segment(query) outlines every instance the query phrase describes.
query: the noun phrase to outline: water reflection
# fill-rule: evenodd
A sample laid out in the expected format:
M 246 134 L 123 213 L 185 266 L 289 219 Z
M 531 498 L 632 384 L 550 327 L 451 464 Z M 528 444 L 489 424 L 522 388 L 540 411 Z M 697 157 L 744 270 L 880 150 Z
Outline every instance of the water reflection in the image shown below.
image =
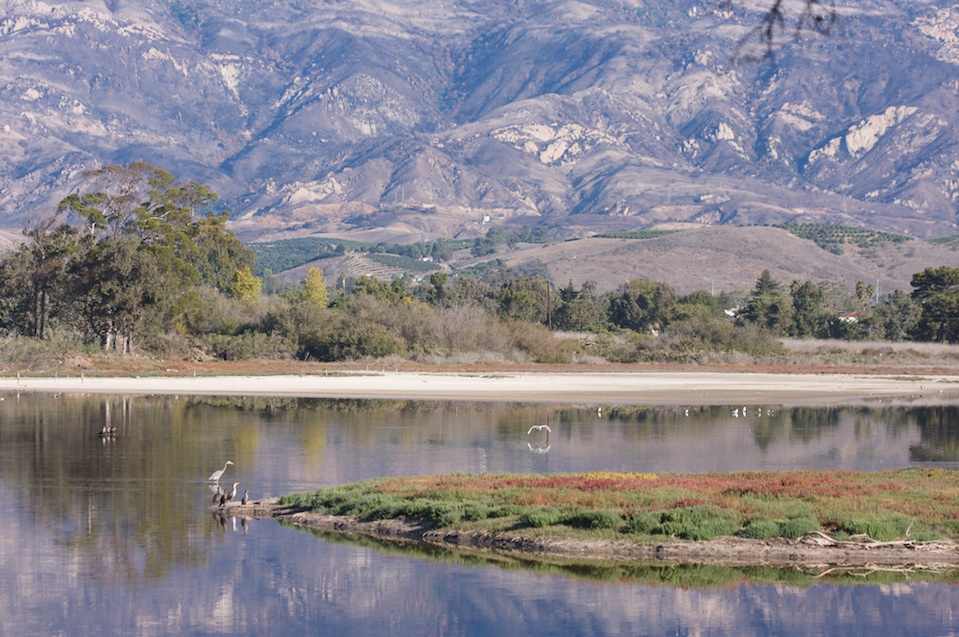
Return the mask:
M 211 513 L 210 473 L 233 459 L 223 483 L 237 481 L 256 498 L 379 476 L 453 472 L 535 472 L 598 471 L 677 472 L 807 468 L 874 469 L 959 461 L 959 407 L 784 409 L 776 407 L 583 407 L 422 402 L 267 399 L 202 399 L 8 395 L 0 409 L 0 634 L 87 634 L 205 632 L 299 634 L 321 628 L 355 634 L 407 632 L 417 634 L 662 634 L 688 630 L 694 633 L 859 634 L 907 621 L 917 635 L 948 625 L 959 594 L 950 587 L 887 574 L 872 574 L 866 587 L 826 585 L 807 574 L 760 569 L 670 568 L 636 565 L 531 564 L 524 561 L 427 552 L 415 557 L 372 543 L 356 543 Z M 551 429 L 530 430 L 546 422 Z

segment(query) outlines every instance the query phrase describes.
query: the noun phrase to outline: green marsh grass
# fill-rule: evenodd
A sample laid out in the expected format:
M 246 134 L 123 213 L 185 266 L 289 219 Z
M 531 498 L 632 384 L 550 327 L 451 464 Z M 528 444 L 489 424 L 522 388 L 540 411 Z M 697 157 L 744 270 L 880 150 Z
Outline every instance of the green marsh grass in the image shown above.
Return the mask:
M 812 471 L 669 474 L 598 473 L 535 475 L 457 473 L 449 475 L 374 479 L 285 497 L 282 503 L 365 520 L 402 518 L 420 521 L 439 527 L 556 535 L 596 534 L 606 538 L 612 535 L 637 541 L 660 540 L 664 537 L 697 540 L 733 535 L 761 539 L 776 537 L 794 538 L 820 529 L 839 538 L 863 534 L 880 541 L 909 537 L 914 540 L 959 539 L 959 472 L 943 469 L 914 468 L 879 472 Z

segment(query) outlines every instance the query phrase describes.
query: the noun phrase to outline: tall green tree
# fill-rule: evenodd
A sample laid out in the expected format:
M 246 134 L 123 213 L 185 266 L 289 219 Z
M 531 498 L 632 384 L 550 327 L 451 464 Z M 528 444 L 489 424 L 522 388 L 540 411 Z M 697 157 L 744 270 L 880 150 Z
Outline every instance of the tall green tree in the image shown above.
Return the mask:
M 511 319 L 544 324 L 549 324 L 552 318 L 554 299 L 549 281 L 541 276 L 521 276 L 507 282 L 501 287 L 496 296 L 498 308 L 497 312 L 503 318 Z
M 216 209 L 217 195 L 207 187 L 196 182 L 179 182 L 168 172 L 142 161 L 123 166 L 109 166 L 85 173 L 87 189 L 64 198 L 58 208 L 85 242 L 70 264 L 67 288 L 62 297 L 70 300 L 72 325 L 90 338 L 99 340 L 104 347 L 127 351 L 135 337 L 155 336 L 164 331 L 182 331 L 187 315 L 195 314 L 198 296 L 192 292 L 202 285 L 227 293 L 237 293 L 239 280 L 244 294 L 250 294 L 256 255 L 239 241 L 227 227 L 228 212 Z
M 856 281 L 855 294 L 859 310 L 863 310 L 869 306 L 876 294 L 876 286 L 873 284 L 867 283 L 863 281 Z
M 50 217 L 23 231 L 28 240 L 0 262 L 0 324 L 12 333 L 44 339 L 50 322 L 61 314 L 68 285 L 68 273 L 72 263 L 82 252 L 83 246 L 92 240 L 78 229 L 65 224 L 56 225 L 56 217 Z
M 865 320 L 867 329 L 872 337 L 884 340 L 897 341 L 905 340 L 914 333 L 921 317 L 921 307 L 919 302 L 906 292 L 897 289 L 874 306 L 872 315 Z
M 609 300 L 597 293 L 595 282 L 585 281 L 579 291 L 575 289 L 571 282 L 564 288 L 559 291 L 560 300 L 554 316 L 554 327 L 559 330 L 580 331 L 590 331 L 594 332 L 607 330 Z
M 171 174 L 142 161 L 135 161 L 126 166 L 113 165 L 85 172 L 84 175 L 89 191 L 84 193 L 74 193 L 63 199 L 59 206 L 60 211 L 70 211 L 79 216 L 94 235 L 116 238 L 131 231 L 154 207 L 162 205 L 160 193 L 174 182 Z
M 795 281 L 790 285 L 790 295 L 792 299 L 793 316 L 789 334 L 800 338 L 814 337 L 827 338 L 830 334 L 830 325 L 837 316 L 828 303 L 824 289 L 820 286 L 810 281 L 803 282 Z
M 739 320 L 744 323 L 751 323 L 761 326 L 778 335 L 785 335 L 790 332 L 793 322 L 793 306 L 790 296 L 783 292 L 781 284 L 772 277 L 768 270 L 763 271 L 747 301 L 746 306 L 739 316 Z
M 73 263 L 70 274 L 71 278 L 69 294 L 75 325 L 92 340 L 98 340 L 102 348 L 127 353 L 132 350 L 139 326 L 162 298 L 154 285 L 158 275 L 157 263 L 139 248 L 139 241 L 132 237 L 115 238 L 111 236 L 99 241 Z
M 433 272 L 429 279 L 429 286 L 426 291 L 425 298 L 426 302 L 435 307 L 449 307 L 452 305 L 450 280 L 447 272 Z
M 693 319 L 720 319 L 724 317 L 723 307 L 719 298 L 704 290 L 700 290 L 681 297 L 671 309 L 668 323 Z
M 619 292 L 610 299 L 609 315 L 610 321 L 613 325 L 639 332 L 647 332 L 651 329 L 657 329 L 666 325 L 673 307 L 679 298 L 676 292 L 667 284 L 644 279 L 634 279 L 627 282 Z
M 913 288 L 912 297 L 919 302 L 921 309 L 920 319 L 913 331 L 913 336 L 918 340 L 954 343 L 959 343 L 959 268 L 946 266 L 927 268 L 923 271 L 913 275 L 911 283 Z

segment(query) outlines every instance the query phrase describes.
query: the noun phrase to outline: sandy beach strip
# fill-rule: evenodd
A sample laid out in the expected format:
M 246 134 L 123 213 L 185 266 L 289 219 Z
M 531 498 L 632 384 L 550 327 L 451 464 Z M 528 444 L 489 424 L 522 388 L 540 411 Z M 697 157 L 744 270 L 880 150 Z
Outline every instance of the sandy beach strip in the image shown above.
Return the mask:
M 0 379 L 0 392 L 83 394 L 255 396 L 373 399 L 531 402 L 583 404 L 681 405 L 686 404 L 769 404 L 798 405 L 831 404 L 866 401 L 930 404 L 959 402 L 959 375 L 895 376 L 840 374 L 793 374 L 694 372 L 527 373 L 521 372 L 462 373 L 366 372 L 322 375 L 85 377 L 9 377 Z

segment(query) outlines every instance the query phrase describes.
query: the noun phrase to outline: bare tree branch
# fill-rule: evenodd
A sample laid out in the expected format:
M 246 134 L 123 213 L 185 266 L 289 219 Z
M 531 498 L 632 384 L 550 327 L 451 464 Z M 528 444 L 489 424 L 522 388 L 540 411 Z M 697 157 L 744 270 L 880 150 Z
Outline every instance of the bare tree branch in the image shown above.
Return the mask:
M 824 36 L 831 35 L 839 26 L 839 16 L 834 0 L 796 0 L 802 7 L 792 12 L 788 11 L 786 0 L 772 0 L 772 4 L 767 11 L 762 14 L 757 24 L 751 28 L 737 43 L 732 58 L 751 62 L 769 60 L 775 57 L 776 46 L 791 30 L 793 39 L 799 39 L 804 31 L 811 31 Z M 737 0 L 722 0 L 721 7 L 730 8 L 737 4 Z M 794 28 L 790 28 L 794 21 Z

